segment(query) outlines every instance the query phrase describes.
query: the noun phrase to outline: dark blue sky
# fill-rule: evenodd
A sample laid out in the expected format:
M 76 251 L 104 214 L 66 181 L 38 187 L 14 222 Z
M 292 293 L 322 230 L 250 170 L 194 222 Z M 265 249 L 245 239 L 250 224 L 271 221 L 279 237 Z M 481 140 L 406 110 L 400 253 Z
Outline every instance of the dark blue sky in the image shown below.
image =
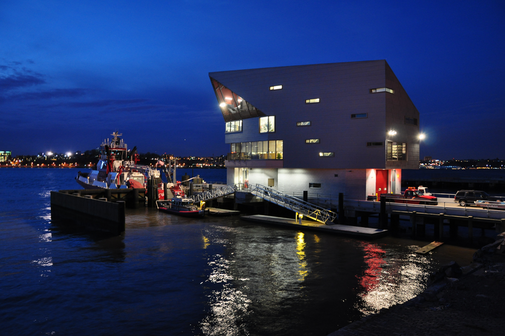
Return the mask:
M 0 0 L 0 150 L 11 150 L 14 156 L 49 151 L 62 152 L 92 149 L 115 130 L 119 130 L 130 147 L 137 146 L 139 151 L 204 156 L 227 154 L 228 146 L 224 144 L 224 123 L 208 77 L 208 72 L 266 67 L 386 59 L 420 112 L 420 128 L 428 135 L 421 149 L 421 155 L 440 159 L 461 158 L 505 158 L 505 92 L 505 2 L 501 0 L 459 1 L 305 1 L 161 1 L 116 1 Z

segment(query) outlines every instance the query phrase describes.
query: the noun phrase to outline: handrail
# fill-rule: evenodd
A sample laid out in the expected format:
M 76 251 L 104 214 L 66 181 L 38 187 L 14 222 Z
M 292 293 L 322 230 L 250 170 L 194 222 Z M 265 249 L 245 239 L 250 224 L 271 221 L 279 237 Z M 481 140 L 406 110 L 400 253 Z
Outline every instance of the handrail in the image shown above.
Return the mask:
M 256 196 L 288 209 L 299 213 L 312 219 L 322 223 L 331 222 L 337 218 L 337 214 L 332 211 L 308 202 L 303 201 L 298 198 L 283 193 L 273 188 L 257 184 L 248 190 Z
M 223 187 L 214 187 L 213 189 L 200 193 L 193 195 L 192 194 L 189 198 L 193 199 L 193 201 L 197 202 L 201 201 L 205 201 L 216 198 L 225 196 L 231 194 L 235 193 L 236 189 L 236 187 L 234 186 L 226 185 Z

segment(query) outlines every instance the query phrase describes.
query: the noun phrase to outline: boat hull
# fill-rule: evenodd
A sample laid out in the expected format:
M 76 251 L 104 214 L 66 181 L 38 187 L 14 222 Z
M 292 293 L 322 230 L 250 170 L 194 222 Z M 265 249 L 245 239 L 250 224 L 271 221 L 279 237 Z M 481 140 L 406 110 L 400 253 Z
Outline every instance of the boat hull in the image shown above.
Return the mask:
M 180 215 L 180 216 L 191 217 L 204 217 L 205 215 L 205 210 L 181 210 L 173 209 L 162 207 L 160 207 L 159 210 L 166 213 Z
M 105 189 L 102 187 L 98 186 L 89 184 L 82 181 L 77 178 L 76 177 L 76 182 L 82 187 L 85 189 Z

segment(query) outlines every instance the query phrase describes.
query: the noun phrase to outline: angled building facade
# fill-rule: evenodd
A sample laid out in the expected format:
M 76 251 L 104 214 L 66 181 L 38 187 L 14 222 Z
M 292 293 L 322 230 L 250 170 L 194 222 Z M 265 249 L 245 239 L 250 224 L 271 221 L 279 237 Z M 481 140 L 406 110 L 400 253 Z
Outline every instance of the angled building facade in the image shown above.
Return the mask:
M 385 60 L 309 65 L 217 72 L 211 72 L 209 76 L 225 122 L 225 142 L 231 146 L 226 164 L 228 184 L 251 185 L 257 183 L 270 186 L 289 194 L 307 191 L 324 195 L 337 195 L 342 192 L 347 199 L 364 199 L 368 196 L 382 193 L 401 192 L 401 169 L 417 169 L 419 162 L 419 113 L 393 72 Z

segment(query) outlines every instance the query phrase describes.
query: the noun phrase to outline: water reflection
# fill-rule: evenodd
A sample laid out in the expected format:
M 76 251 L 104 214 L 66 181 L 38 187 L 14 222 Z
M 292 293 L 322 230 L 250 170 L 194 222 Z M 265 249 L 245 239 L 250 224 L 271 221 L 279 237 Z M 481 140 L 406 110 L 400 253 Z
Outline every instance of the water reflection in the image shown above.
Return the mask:
M 304 281 L 304 280 L 308 273 L 308 267 L 304 250 L 306 245 L 304 238 L 304 234 L 303 232 L 299 232 L 298 231 L 296 240 L 297 246 L 296 244 L 297 253 L 299 260 L 299 268 L 298 272 L 299 274 L 298 281 Z
M 384 308 L 388 308 L 394 305 L 405 302 L 415 297 L 424 290 L 432 261 L 423 255 L 419 255 L 413 252 L 416 246 L 410 246 L 410 252 L 391 250 L 387 252 L 379 246 L 375 244 L 367 242 L 361 242 L 360 245 L 364 253 L 364 259 L 367 267 L 358 278 L 361 289 L 359 296 L 361 300 L 355 307 L 365 315 L 373 314 Z
M 206 281 L 211 284 L 222 284 L 222 288 L 218 289 L 213 289 L 208 296 L 210 312 L 200 323 L 200 327 L 204 335 L 248 335 L 246 326 L 243 320 L 250 312 L 249 309 L 251 302 L 243 292 L 235 288 L 231 282 L 235 278 L 228 272 L 231 262 L 217 253 L 208 263 L 211 269 L 211 273 Z
M 309 251 L 312 257 L 319 254 L 318 245 L 320 238 L 312 234 L 315 245 L 308 249 L 307 244 L 307 234 L 302 232 L 283 231 L 278 235 L 273 235 L 270 228 L 237 229 L 221 227 L 221 235 L 216 234 L 216 227 L 212 232 L 202 232 L 204 248 L 212 252 L 213 246 L 227 246 L 224 254 L 218 253 L 208 259 L 209 270 L 207 278 L 201 285 L 208 286 L 208 304 L 210 308 L 208 314 L 199 324 L 203 335 L 247 335 L 256 330 L 258 334 L 274 334 L 283 328 L 278 317 L 274 327 L 271 322 L 271 316 L 282 316 L 285 310 L 292 312 L 299 296 L 307 299 L 304 283 L 311 272 Z M 250 321 L 255 321 L 252 327 Z

